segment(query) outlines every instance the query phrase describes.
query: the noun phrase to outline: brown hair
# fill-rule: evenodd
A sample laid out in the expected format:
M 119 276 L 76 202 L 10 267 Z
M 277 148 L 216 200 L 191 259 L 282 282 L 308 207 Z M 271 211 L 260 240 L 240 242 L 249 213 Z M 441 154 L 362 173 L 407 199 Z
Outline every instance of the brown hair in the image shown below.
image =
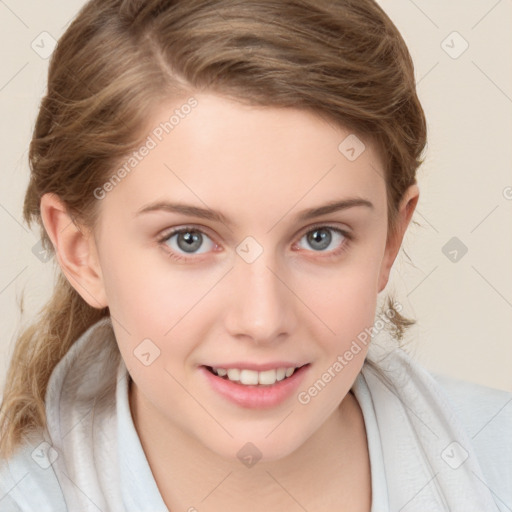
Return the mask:
M 30 180 L 24 203 L 24 218 L 29 226 L 35 219 L 40 226 L 43 247 L 52 252 L 53 247 L 40 219 L 40 198 L 47 192 L 57 193 L 72 217 L 91 227 L 95 224 L 98 202 L 93 191 L 107 181 L 118 163 L 139 145 L 147 127 L 149 113 L 163 101 L 207 90 L 253 105 L 308 109 L 336 125 L 347 128 L 376 144 L 384 164 L 388 203 L 388 236 L 394 233 L 397 208 L 408 186 L 416 182 L 416 173 L 426 141 L 426 120 L 416 92 L 412 60 L 400 33 L 378 4 L 371 0 L 91 0 L 85 5 L 59 41 L 50 61 L 47 92 L 42 100 L 29 150 Z M 89 307 L 60 271 L 53 295 L 34 323 L 19 334 L 12 356 L 0 411 L 0 457 L 10 457 L 28 434 L 46 425 L 44 396 L 52 370 L 81 333 L 109 312 Z M 393 309 L 392 327 L 398 341 L 412 321 L 399 315 L 388 296 L 388 308 Z

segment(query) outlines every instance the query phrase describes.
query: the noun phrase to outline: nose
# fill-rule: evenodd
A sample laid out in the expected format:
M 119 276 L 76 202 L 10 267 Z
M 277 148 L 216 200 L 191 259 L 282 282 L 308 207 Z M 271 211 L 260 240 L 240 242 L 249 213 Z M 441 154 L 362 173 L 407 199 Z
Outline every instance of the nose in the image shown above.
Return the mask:
M 287 285 L 284 273 L 278 269 L 275 260 L 264 252 L 254 262 L 248 263 L 239 257 L 231 274 L 230 289 L 231 297 L 225 319 L 227 331 L 234 337 L 246 338 L 257 344 L 270 344 L 282 340 L 293 332 L 296 324 L 295 302 L 294 295 Z

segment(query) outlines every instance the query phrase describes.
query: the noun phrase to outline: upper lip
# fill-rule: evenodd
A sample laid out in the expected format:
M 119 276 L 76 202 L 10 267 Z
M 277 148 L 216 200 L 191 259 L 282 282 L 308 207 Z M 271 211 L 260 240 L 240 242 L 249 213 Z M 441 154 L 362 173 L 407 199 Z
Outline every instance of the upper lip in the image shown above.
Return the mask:
M 234 369 L 246 369 L 260 372 L 263 371 L 280 368 L 298 368 L 305 365 L 310 363 L 297 363 L 286 361 L 279 361 L 275 362 L 272 362 L 260 364 L 257 364 L 253 362 L 237 362 L 205 365 L 213 368 Z

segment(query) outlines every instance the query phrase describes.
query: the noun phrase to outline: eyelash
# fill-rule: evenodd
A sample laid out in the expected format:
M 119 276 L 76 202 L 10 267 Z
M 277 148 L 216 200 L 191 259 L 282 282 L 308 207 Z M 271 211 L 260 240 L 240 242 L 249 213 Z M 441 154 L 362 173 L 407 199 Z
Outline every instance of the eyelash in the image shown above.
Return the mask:
M 167 232 L 157 239 L 159 244 L 171 259 L 182 262 L 196 257 L 194 255 L 187 257 L 174 252 L 165 243 L 173 236 L 177 234 L 189 232 L 198 232 L 206 236 L 211 239 L 209 235 L 197 227 L 191 226 L 187 226 Z M 345 239 L 338 248 L 327 253 L 329 255 L 321 257 L 329 259 L 337 257 L 347 250 L 353 239 L 353 235 L 350 233 L 337 227 L 326 224 L 320 224 L 309 227 L 307 231 L 303 232 L 299 238 L 300 240 L 306 235 L 320 228 L 326 228 L 341 234 Z M 324 251 L 313 251 L 321 254 Z

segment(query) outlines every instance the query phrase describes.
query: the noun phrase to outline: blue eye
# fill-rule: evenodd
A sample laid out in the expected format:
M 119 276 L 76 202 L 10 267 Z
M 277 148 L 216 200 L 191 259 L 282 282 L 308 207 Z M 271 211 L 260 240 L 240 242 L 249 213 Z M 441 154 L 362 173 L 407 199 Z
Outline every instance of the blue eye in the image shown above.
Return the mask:
M 351 238 L 347 232 L 335 227 L 327 226 L 317 226 L 310 230 L 301 237 L 301 240 L 306 239 L 308 245 L 313 248 L 314 252 L 327 252 L 332 255 L 338 254 L 348 243 Z M 332 251 L 325 251 L 325 249 L 329 247 L 333 241 L 337 242 Z
M 216 246 L 207 235 L 198 229 L 190 227 L 185 227 L 173 231 L 167 234 L 161 239 L 159 241 L 167 246 L 171 249 L 171 255 L 177 259 L 182 259 L 180 252 L 187 254 L 201 254 L 211 249 Z M 210 240 L 210 248 L 200 252 L 196 252 L 202 246 L 205 239 Z
M 193 256 L 206 253 L 212 250 L 217 246 L 208 235 L 201 230 L 191 226 L 187 226 L 165 233 L 158 241 L 160 244 L 166 246 L 164 248 L 172 259 L 179 261 L 192 260 Z M 309 246 L 312 250 L 306 248 L 307 252 L 320 253 L 326 253 L 324 257 L 334 257 L 340 254 L 347 249 L 349 243 L 352 239 L 352 235 L 345 231 L 333 226 L 319 225 L 309 229 L 299 240 L 306 239 Z M 334 242 L 335 242 L 333 250 L 325 250 Z

